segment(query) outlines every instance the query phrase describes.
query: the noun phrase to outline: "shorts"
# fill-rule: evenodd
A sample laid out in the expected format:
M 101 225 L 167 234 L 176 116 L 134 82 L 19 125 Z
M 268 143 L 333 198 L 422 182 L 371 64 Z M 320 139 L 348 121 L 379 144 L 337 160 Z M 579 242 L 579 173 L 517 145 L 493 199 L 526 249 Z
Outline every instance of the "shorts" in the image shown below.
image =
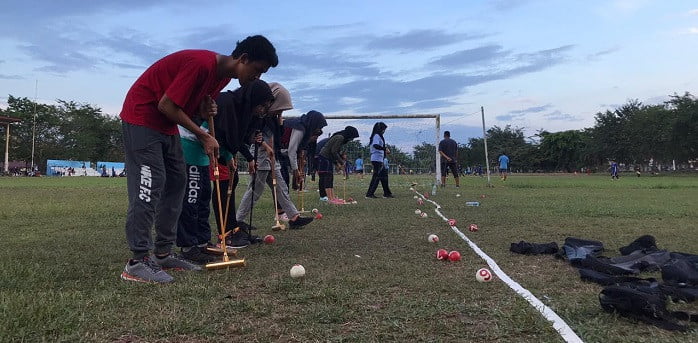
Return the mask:
M 453 176 L 457 178 L 459 175 L 457 168 L 457 164 L 453 162 L 445 162 L 441 163 L 442 176 L 448 176 L 448 169 L 450 169 Z
M 499 168 L 499 172 L 502 173 L 503 173 L 507 172 L 508 168 Z
M 364 172 L 364 170 L 362 169 L 356 169 L 355 173 L 356 172 L 358 174 L 363 174 Z
M 333 167 L 333 165 L 330 160 L 320 155 L 317 158 L 317 169 L 318 173 L 330 173 L 330 174 L 334 172 Z

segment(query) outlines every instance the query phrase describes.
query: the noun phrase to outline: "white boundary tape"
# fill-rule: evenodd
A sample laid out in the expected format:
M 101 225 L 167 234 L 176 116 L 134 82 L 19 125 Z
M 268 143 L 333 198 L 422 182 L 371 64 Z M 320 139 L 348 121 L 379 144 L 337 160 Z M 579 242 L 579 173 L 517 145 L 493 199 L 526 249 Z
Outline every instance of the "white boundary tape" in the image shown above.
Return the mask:
M 451 229 L 463 239 L 481 258 L 485 260 L 488 265 L 497 276 L 508 286 L 527 301 L 549 321 L 553 323 L 553 328 L 557 331 L 566 342 L 571 343 L 583 342 L 562 318 L 561 318 L 551 309 L 543 303 L 529 291 L 521 286 L 520 284 L 512 279 L 499 267 L 497 263 L 479 248 L 475 243 L 470 240 L 455 226 L 451 226 Z M 436 206 L 435 211 L 444 221 L 448 222 L 448 218 L 440 212 L 441 206 L 437 203 L 425 197 L 416 191 L 415 192 L 420 197 Z

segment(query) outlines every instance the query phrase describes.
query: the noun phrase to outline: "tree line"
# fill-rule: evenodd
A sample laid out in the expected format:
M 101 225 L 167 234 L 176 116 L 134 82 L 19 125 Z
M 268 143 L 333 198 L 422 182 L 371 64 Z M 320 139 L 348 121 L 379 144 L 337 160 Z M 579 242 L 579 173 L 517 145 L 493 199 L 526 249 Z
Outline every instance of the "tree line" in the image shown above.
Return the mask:
M 507 126 L 503 127 L 494 126 L 486 131 L 490 160 L 493 165 L 499 154 L 505 152 L 511 158 L 510 168 L 514 171 L 530 172 L 543 171 L 576 171 L 585 168 L 605 170 L 610 159 L 628 166 L 648 167 L 652 161 L 653 165 L 685 164 L 698 158 L 698 99 L 689 93 L 681 95 L 674 94 L 665 103 L 657 105 L 646 105 L 636 100 L 632 100 L 612 111 L 599 112 L 595 116 L 595 125 L 590 128 L 557 132 L 539 131 L 532 137 L 525 137 L 524 128 Z M 36 103 L 28 98 L 16 97 L 9 95 L 7 110 L 0 109 L 0 115 L 22 119 L 21 123 L 11 125 L 11 137 L 10 152 L 11 160 L 30 162 L 34 116 L 36 112 L 35 145 L 35 163 L 45 170 L 46 159 L 55 159 L 101 161 L 123 161 L 123 149 L 120 118 L 104 114 L 101 109 L 92 105 L 60 100 L 54 105 Z M 435 145 L 423 141 L 409 153 L 391 145 L 391 163 L 396 163 L 407 169 L 433 170 L 435 161 Z M 484 165 L 484 138 L 471 138 L 466 142 L 459 144 L 459 165 L 466 166 Z M 368 155 L 369 146 L 353 141 L 347 148 L 351 158 Z

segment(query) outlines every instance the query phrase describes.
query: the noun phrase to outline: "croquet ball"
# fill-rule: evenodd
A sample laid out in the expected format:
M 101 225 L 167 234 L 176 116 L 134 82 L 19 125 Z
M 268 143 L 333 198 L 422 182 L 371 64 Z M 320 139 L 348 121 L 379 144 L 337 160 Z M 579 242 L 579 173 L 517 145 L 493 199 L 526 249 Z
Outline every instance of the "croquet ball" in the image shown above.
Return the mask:
M 427 199 L 429 198 L 429 194 L 428 193 L 424 193 L 424 198 L 428 198 Z
M 412 197 L 415 199 L 417 199 L 420 198 L 416 195 Z
M 423 205 L 424 203 L 422 199 L 418 199 L 417 201 L 418 205 Z
M 423 212 L 419 209 L 416 209 L 414 212 L 415 214 L 419 215 Z
M 490 271 L 486 268 L 480 268 L 476 273 L 476 277 L 477 281 L 482 282 L 487 282 L 491 281 L 493 277 Z
M 461 254 L 457 251 L 451 251 L 448 255 L 448 259 L 453 262 L 460 261 L 461 259 Z
M 428 217 L 427 213 L 423 212 L 419 215 L 423 218 L 427 218 Z
M 351 204 L 357 204 L 359 203 L 355 200 L 351 202 L 353 203 Z
M 455 226 L 456 224 L 456 220 L 454 219 L 450 219 L 449 218 L 448 223 L 451 226 Z
M 456 194 L 456 197 L 461 197 L 461 195 L 460 194 Z
M 471 224 L 468 226 L 468 230 L 471 232 L 475 232 L 478 231 L 478 226 L 475 224 Z
M 485 194 L 481 194 L 480 198 L 481 197 L 482 198 L 486 198 L 486 195 Z
M 439 241 L 439 237 L 435 234 L 430 234 L 428 237 L 428 242 L 435 243 L 437 243 Z
M 321 213 L 317 213 L 315 217 L 315 219 L 319 219 L 318 220 L 323 218 L 323 215 Z
M 319 211 L 317 208 L 313 208 L 312 211 L 312 213 L 316 214 L 320 212 Z
M 410 191 L 414 191 L 414 188 L 412 187 L 409 188 Z
M 271 244 L 275 242 L 275 237 L 272 235 L 265 235 L 263 239 L 264 243 L 269 244 Z
M 439 260 L 447 260 L 448 258 L 448 251 L 447 251 L 444 249 L 438 249 L 436 253 L 436 258 Z
M 304 267 L 303 266 L 299 264 L 295 264 L 290 270 L 290 276 L 293 278 L 299 278 L 304 276 L 306 272 Z
M 354 199 L 350 197 L 347 199 L 347 202 L 351 202 L 350 203 L 354 201 Z

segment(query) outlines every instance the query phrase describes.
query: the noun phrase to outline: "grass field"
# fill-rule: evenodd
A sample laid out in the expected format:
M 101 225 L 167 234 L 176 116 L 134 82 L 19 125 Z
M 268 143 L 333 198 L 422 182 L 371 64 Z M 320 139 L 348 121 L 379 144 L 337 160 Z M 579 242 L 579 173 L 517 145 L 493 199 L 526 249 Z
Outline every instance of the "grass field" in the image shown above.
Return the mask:
M 476 270 L 487 265 L 435 214 L 430 203 L 420 207 L 430 215 L 424 220 L 413 214 L 417 206 L 408 188 L 411 181 L 430 184 L 429 177 L 390 176 L 395 199 L 363 199 L 369 179 L 352 178 L 347 184 L 347 196 L 357 197 L 358 205 L 332 206 L 318 204 L 316 193 L 308 193 L 305 209 L 318 207 L 326 217 L 302 230 L 279 232 L 276 244 L 248 247 L 240 251 L 248 262 L 247 268 L 208 272 L 175 272 L 176 283 L 168 285 L 149 285 L 121 281 L 118 277 L 129 255 L 123 232 L 126 204 L 125 179 L 80 178 L 0 178 L 0 235 L 4 243 L 0 252 L 0 341 L 53 342 L 106 341 L 129 342 L 298 342 L 321 341 L 348 342 L 454 342 L 483 341 L 506 342 L 558 342 L 563 341 L 542 316 L 502 282 L 479 283 L 473 278 Z M 510 242 L 561 242 L 568 236 L 604 241 L 607 256 L 618 256 L 618 249 L 643 234 L 655 235 L 660 248 L 698 254 L 698 177 L 625 177 L 613 182 L 607 176 L 514 176 L 504 183 L 493 177 L 494 188 L 486 188 L 483 178 L 465 177 L 459 190 L 450 186 L 433 197 L 448 217 L 456 218 L 463 231 L 509 275 L 558 313 L 585 342 L 698 342 L 698 329 L 685 333 L 673 333 L 603 312 L 597 299 L 601 286 L 580 281 L 575 268 L 550 256 L 531 257 L 509 253 Z M 268 190 L 254 212 L 260 236 L 271 232 L 273 214 Z M 464 258 L 458 263 L 444 263 L 432 257 L 440 247 L 459 250 Z M 287 272 L 294 263 L 302 263 L 308 272 L 304 280 L 291 279 Z M 674 304 L 671 308 L 698 312 L 698 304 Z M 442 241 L 435 245 L 425 241 L 428 233 L 437 233 Z M 464 229 L 467 223 L 477 223 L 481 231 L 471 234 Z M 482 201 L 481 207 L 465 207 L 466 200 Z M 336 189 L 342 194 L 342 180 L 335 178 Z

